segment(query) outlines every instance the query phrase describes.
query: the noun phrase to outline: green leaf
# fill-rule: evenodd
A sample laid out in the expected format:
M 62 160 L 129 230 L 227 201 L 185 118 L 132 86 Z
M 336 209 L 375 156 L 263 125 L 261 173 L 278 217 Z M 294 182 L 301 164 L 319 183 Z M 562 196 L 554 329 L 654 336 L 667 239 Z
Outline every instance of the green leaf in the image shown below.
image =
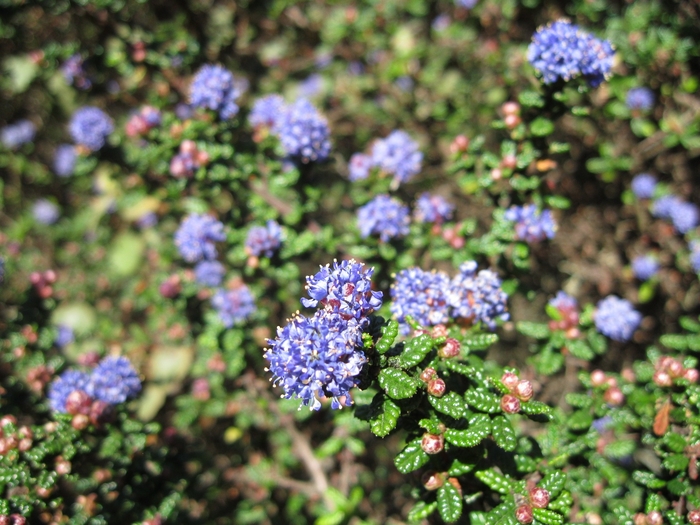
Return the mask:
M 452 360 L 445 360 L 444 363 L 447 368 L 468 378 L 473 378 L 477 377 L 480 378 L 480 374 L 476 370 L 474 367 L 462 364 L 456 361 Z
M 468 336 L 462 340 L 462 346 L 469 350 L 480 350 L 485 349 L 495 343 L 499 341 L 498 335 L 494 334 L 477 334 Z
M 383 354 L 391 348 L 399 332 L 399 323 L 394 320 L 389 320 L 381 329 L 381 336 L 376 345 L 377 353 Z
M 433 347 L 433 340 L 431 336 L 427 334 L 423 334 L 414 338 L 407 343 L 406 344 L 403 351 L 400 356 L 400 363 L 402 367 L 407 368 L 412 367 L 420 363 L 430 352 Z
M 545 103 L 544 98 L 538 93 L 534 91 L 524 91 L 518 95 L 518 99 L 519 103 L 524 107 L 534 107 L 539 108 L 544 107 Z
M 681 435 L 677 433 L 673 432 L 668 432 L 664 435 L 663 440 L 667 447 L 673 452 L 682 453 L 687 445 L 686 439 Z
M 457 521 L 461 517 L 463 505 L 462 497 L 458 489 L 448 482 L 446 482 L 443 486 L 438 489 L 437 498 L 438 509 L 441 517 L 445 522 L 450 523 Z
M 560 496 L 549 503 L 548 507 L 549 509 L 561 512 L 563 514 L 568 514 L 569 511 L 574 502 L 573 498 L 570 492 L 566 491 L 562 491 Z
M 424 429 L 428 432 L 432 434 L 440 434 L 442 431 L 441 427 L 441 423 L 439 420 L 431 419 L 421 419 L 419 422 L 419 426 Z
M 476 465 L 476 463 L 464 463 L 458 460 L 459 459 L 454 459 L 450 468 L 448 472 L 450 476 L 454 476 L 455 477 L 463 475 L 472 471 Z
M 665 458 L 662 464 L 667 470 L 674 471 L 685 471 L 687 468 L 689 463 L 689 459 L 687 456 L 680 454 L 672 454 Z
M 409 523 L 422 521 L 430 516 L 434 512 L 437 507 L 437 502 L 427 503 L 423 501 L 419 501 L 411 510 L 408 514 L 408 521 Z
M 435 409 L 440 412 L 446 414 L 455 419 L 459 419 L 464 416 L 467 407 L 463 399 L 459 395 L 454 392 L 450 392 L 439 398 L 428 394 L 428 400 Z
M 637 446 L 636 442 L 632 440 L 621 440 L 610 443 L 604 447 L 604 455 L 613 458 L 622 458 L 630 455 L 636 450 Z
M 660 340 L 661 344 L 662 344 L 668 348 L 676 350 L 684 351 L 688 349 L 688 340 L 685 335 L 671 334 L 661 335 Z
M 546 525 L 560 525 L 564 523 L 564 517 L 560 514 L 552 510 L 547 509 L 533 508 L 533 514 L 536 520 Z
M 663 488 L 666 484 L 666 482 L 657 478 L 653 473 L 645 471 L 635 471 L 632 473 L 632 477 L 635 482 L 641 485 L 648 487 L 649 489 L 656 490 Z
M 697 333 L 700 332 L 700 322 L 690 317 L 684 316 L 679 319 L 680 326 L 686 330 Z
M 571 206 L 571 202 L 568 198 L 558 195 L 551 195 L 545 197 L 545 201 L 548 206 L 555 209 L 567 209 Z
M 558 352 L 556 352 L 548 345 L 539 356 L 539 358 L 536 362 L 537 370 L 542 374 L 548 376 L 553 374 L 560 370 L 564 363 L 564 357 Z
M 554 124 L 552 121 L 544 117 L 537 117 L 531 122 L 530 126 L 530 130 L 531 134 L 535 136 L 542 137 L 550 135 L 555 130 Z
M 497 445 L 507 451 L 511 451 L 515 450 L 517 443 L 516 433 L 508 418 L 501 416 L 497 416 L 492 421 L 492 434 Z
M 500 398 L 493 394 L 482 389 L 474 389 L 472 390 L 467 390 L 464 395 L 465 400 L 467 404 L 483 412 L 492 413 L 501 413 Z
M 593 417 L 588 411 L 580 410 L 573 413 L 567 420 L 567 425 L 570 429 L 579 431 L 582 430 L 587 430 L 591 425 L 593 421 Z
M 540 483 L 539 486 L 549 491 L 551 499 L 555 499 L 564 488 L 566 481 L 566 475 L 564 472 L 557 470 L 551 470 Z
M 566 346 L 572 356 L 588 361 L 591 360 L 595 355 L 593 351 L 588 344 L 584 341 L 575 339 L 570 341 Z
M 400 473 L 407 474 L 417 469 L 429 462 L 430 456 L 423 451 L 421 447 L 422 438 L 420 437 L 409 442 L 393 461 Z
M 645 508 L 645 513 L 647 514 L 653 511 L 661 511 L 663 503 L 662 497 L 656 493 L 652 493 L 648 494 L 646 503 Z
M 376 417 L 373 417 L 370 422 L 371 431 L 378 437 L 385 437 L 395 428 L 399 417 L 401 413 L 401 409 L 389 398 L 384 398 L 384 399 L 379 412 Z
M 531 401 L 521 404 L 521 412 L 522 412 L 528 415 L 545 415 L 551 417 L 552 410 L 549 406 L 544 403 L 537 401 Z
M 475 476 L 486 485 L 493 490 L 501 494 L 506 495 L 509 493 L 513 484 L 513 480 L 492 468 L 490 469 L 476 472 Z
M 587 334 L 587 340 L 594 352 L 598 354 L 598 355 L 602 355 L 606 353 L 608 348 L 608 342 L 606 338 L 602 334 L 598 333 L 595 329 L 590 329 Z
M 587 394 L 570 392 L 565 397 L 566 402 L 573 407 L 578 408 L 586 408 L 590 407 L 593 403 L 593 398 Z
M 691 492 L 691 488 L 690 484 L 687 480 L 677 477 L 677 478 L 670 480 L 667 485 L 668 490 L 677 496 L 685 495 Z
M 488 422 L 470 426 L 468 429 L 462 430 L 447 429 L 444 434 L 446 440 L 450 443 L 457 446 L 465 448 L 470 448 L 477 445 L 491 433 L 491 426 Z
M 417 380 L 409 376 L 404 372 L 400 370 L 392 368 L 388 368 L 381 371 L 378 378 L 381 388 L 386 391 L 389 396 L 394 399 L 406 399 L 411 397 L 415 394 L 419 384 Z
M 21 93 L 26 90 L 37 75 L 41 71 L 35 60 L 34 62 L 28 54 L 24 56 L 11 56 L 5 59 L 3 63 L 3 68 L 7 74 L 6 78 L 9 82 L 7 87 L 15 94 Z
M 519 321 L 516 326 L 518 331 L 523 334 L 530 337 L 537 339 L 546 339 L 550 336 L 551 332 L 547 324 L 545 323 L 539 323 L 524 321 Z

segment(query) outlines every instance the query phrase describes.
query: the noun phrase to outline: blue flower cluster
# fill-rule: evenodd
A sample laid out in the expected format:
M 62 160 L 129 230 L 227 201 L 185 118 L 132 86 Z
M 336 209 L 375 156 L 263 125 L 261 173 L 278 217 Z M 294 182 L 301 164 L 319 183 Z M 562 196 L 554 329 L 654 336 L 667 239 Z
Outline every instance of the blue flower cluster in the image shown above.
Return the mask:
M 515 223 L 515 229 L 516 237 L 529 243 L 537 243 L 547 238 L 551 239 L 554 237 L 557 227 L 550 210 L 543 210 L 541 213 L 534 204 L 522 206 L 513 206 L 506 211 L 504 215 L 505 219 Z
M 648 173 L 641 173 L 634 177 L 631 183 L 631 190 L 638 199 L 651 199 L 657 186 L 657 181 L 655 177 Z
M 225 327 L 229 328 L 236 324 L 241 323 L 248 319 L 254 313 L 256 309 L 254 297 L 247 286 L 242 283 L 237 283 L 232 289 L 218 289 L 212 298 L 211 303 Z
M 578 308 L 578 302 L 576 299 L 565 292 L 561 290 L 557 292 L 556 296 L 548 301 L 548 304 L 560 312 L 567 312 L 575 310 Z
M 128 359 L 124 357 L 109 356 L 103 359 L 90 374 L 76 370 L 67 370 L 52 382 L 48 391 L 48 396 L 51 408 L 56 412 L 63 413 L 69 412 L 66 405 L 69 395 L 76 391 L 84 392 L 93 401 L 100 401 L 112 406 L 121 403 L 137 395 L 141 390 L 141 380 Z
M 3 127 L 0 131 L 0 142 L 8 149 L 15 150 L 24 144 L 29 143 L 33 141 L 36 133 L 36 126 L 30 120 L 24 119 L 13 124 Z
M 454 211 L 454 206 L 443 197 L 438 195 L 433 195 L 427 192 L 420 195 L 416 202 L 416 206 L 414 210 L 414 216 L 417 221 L 440 224 L 450 219 Z
M 614 51 L 610 43 L 606 40 L 601 40 L 581 29 L 567 20 L 559 20 L 545 26 L 540 27 L 533 36 L 532 41 L 528 48 L 528 60 L 535 69 L 543 78 L 544 83 L 549 84 L 553 83 L 560 79 L 567 81 L 582 75 L 592 87 L 596 87 L 609 75 L 613 62 Z
M 286 108 L 286 104 L 282 96 L 276 94 L 272 94 L 263 97 L 255 101 L 248 117 L 249 123 L 254 127 L 266 127 L 272 130 L 277 129 L 280 119 Z
M 69 131 L 75 143 L 84 146 L 92 151 L 96 151 L 100 149 L 104 146 L 107 137 L 113 132 L 114 128 L 111 118 L 99 108 L 90 106 L 79 108 L 72 116 L 69 125 Z
M 272 257 L 273 253 L 281 246 L 282 232 L 280 226 L 275 220 L 268 220 L 266 226 L 254 226 L 249 231 L 245 243 L 245 250 L 248 255 L 258 257 L 262 255 L 266 257 Z
M 372 158 L 370 156 L 363 153 L 356 153 L 351 156 L 349 163 L 349 180 L 354 182 L 355 181 L 362 180 L 368 178 L 370 171 L 373 166 Z
M 46 199 L 39 199 L 32 205 L 32 214 L 35 220 L 40 223 L 46 225 L 54 224 L 60 218 L 60 211 L 57 205 Z
M 670 219 L 673 225 L 678 232 L 684 234 L 696 227 L 700 221 L 700 210 L 695 204 L 689 203 L 674 195 L 665 195 L 654 200 L 651 210 L 652 214 L 659 218 Z
M 212 260 L 217 257 L 216 242 L 220 242 L 225 240 L 224 225 L 213 217 L 205 214 L 190 214 L 183 221 L 175 234 L 174 241 L 182 257 L 188 262 L 192 263 L 197 262 L 203 259 Z
M 54 155 L 53 168 L 56 174 L 61 177 L 70 177 L 74 172 L 76 160 L 76 154 L 75 147 L 69 144 L 62 144 L 57 147 Z
M 628 341 L 641 323 L 642 316 L 639 312 L 635 310 L 630 302 L 615 295 L 611 295 L 600 301 L 597 305 L 597 309 L 594 315 L 594 319 L 597 330 L 604 335 L 616 341 Z
M 631 264 L 633 273 L 637 279 L 644 281 L 651 279 L 658 271 L 660 266 L 658 261 L 653 255 L 646 255 L 638 256 L 633 259 Z
M 507 320 L 510 316 L 507 312 L 507 295 L 501 288 L 501 282 L 495 272 L 488 270 L 482 270 L 477 273 L 477 262 L 469 261 L 460 265 L 460 271 L 452 280 L 446 273 L 435 271 L 427 272 L 419 268 L 411 268 L 400 271 L 391 289 L 392 303 L 390 308 L 392 313 L 401 324 L 402 333 L 408 333 L 409 327 L 405 322 L 407 316 L 411 316 L 421 326 L 443 324 L 454 318 L 460 318 L 472 323 L 483 322 L 491 329 L 495 329 L 497 319 Z
M 287 107 L 280 116 L 276 132 L 287 155 L 297 158 L 304 163 L 325 159 L 329 156 L 331 148 L 330 131 L 327 121 L 307 99 L 299 99 Z
M 357 210 L 358 226 L 363 239 L 372 235 L 379 235 L 382 242 L 388 242 L 391 238 L 406 236 L 409 232 L 410 216 L 409 208 L 396 199 L 384 194 L 377 196 L 366 204 Z
M 194 271 L 196 282 L 204 286 L 215 287 L 220 286 L 223 280 L 225 273 L 224 265 L 217 261 L 203 260 L 195 264 Z
M 232 118 L 240 111 L 236 101 L 245 91 L 243 83 L 236 80 L 230 71 L 221 66 L 208 64 L 201 67 L 195 76 L 190 88 L 190 104 L 196 108 L 206 108 L 217 112 L 222 120 L 227 120 Z
M 269 347 L 265 354 L 274 384 L 282 386 L 285 392 L 283 397 L 300 399 L 303 405 L 318 411 L 321 407 L 320 397 L 332 398 L 331 408 L 335 409 L 351 405 L 350 390 L 356 385 L 366 357 L 362 351 L 362 328 L 369 323 L 367 316 L 382 305 L 382 294 L 371 290 L 372 269 L 366 269 L 362 263 L 351 260 L 322 267 L 316 275 L 307 277 L 307 289 L 311 299 L 302 299 L 302 303 L 308 307 L 322 306 L 311 318 L 297 314 L 283 327 L 278 327 L 276 339 L 268 341 Z
M 373 143 L 370 155 L 362 153 L 356 153 L 351 156 L 349 164 L 349 180 L 354 181 L 366 179 L 373 168 L 378 168 L 382 174 L 393 176 L 392 187 L 397 187 L 402 183 L 407 182 L 420 172 L 423 158 L 423 153 L 419 151 L 417 143 L 403 130 L 394 130 L 385 139 L 378 139 Z
M 653 106 L 654 102 L 654 94 L 648 87 L 636 87 L 628 90 L 626 97 L 626 105 L 631 110 L 649 111 Z

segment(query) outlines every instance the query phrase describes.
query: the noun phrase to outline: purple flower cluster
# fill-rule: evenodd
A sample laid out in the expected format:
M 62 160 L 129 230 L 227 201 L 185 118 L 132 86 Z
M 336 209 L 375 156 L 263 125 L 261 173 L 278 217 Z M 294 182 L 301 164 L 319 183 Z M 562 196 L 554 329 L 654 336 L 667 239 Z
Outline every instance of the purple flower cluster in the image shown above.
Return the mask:
M 74 334 L 73 329 L 69 326 L 61 324 L 57 328 L 57 335 L 53 343 L 60 348 L 62 348 L 74 341 Z
M 216 258 L 217 254 L 215 243 L 220 242 L 225 240 L 224 225 L 213 217 L 205 214 L 190 214 L 183 221 L 175 234 L 174 241 L 182 257 L 188 262 L 192 263 L 197 262 L 203 259 L 212 260 Z
M 633 272 L 636 278 L 643 281 L 651 279 L 658 271 L 660 266 L 658 261 L 653 255 L 646 255 L 638 256 L 633 259 L 631 264 Z
M 614 295 L 610 295 L 598 303 L 594 318 L 596 327 L 599 332 L 616 341 L 628 341 L 641 322 L 642 316 L 639 312 L 635 310 L 630 302 Z
M 455 0 L 455 5 L 470 10 L 474 8 L 477 3 L 478 0 Z
M 96 151 L 100 149 L 104 146 L 107 137 L 113 132 L 114 128 L 111 118 L 99 108 L 90 106 L 79 108 L 73 115 L 69 124 L 69 131 L 75 143 L 84 146 L 92 151 Z
M 505 219 L 515 223 L 515 229 L 516 237 L 529 243 L 536 243 L 548 238 L 551 239 L 554 237 L 557 227 L 550 210 L 543 210 L 541 213 L 534 204 L 522 206 L 513 206 L 506 211 L 504 215 Z
M 298 158 L 304 163 L 325 159 L 329 156 L 331 148 L 329 127 L 327 121 L 307 99 L 300 99 L 287 107 L 280 116 L 276 132 L 287 155 Z
M 695 204 L 689 203 L 674 195 L 665 195 L 655 200 L 651 210 L 652 214 L 657 217 L 671 220 L 675 228 L 679 233 L 684 234 L 697 226 L 700 221 L 700 210 Z
M 196 282 L 204 286 L 215 287 L 220 286 L 223 280 L 225 273 L 225 268 L 220 262 L 216 261 L 202 260 L 195 265 L 194 270 L 195 278 Z
M 507 320 L 510 316 L 507 312 L 507 295 L 501 288 L 501 282 L 495 272 L 488 270 L 482 270 L 477 273 L 477 263 L 473 261 L 462 263 L 459 273 L 452 279 L 443 272 L 434 271 L 428 272 L 416 267 L 403 270 L 397 275 L 391 290 L 392 299 L 391 312 L 401 324 L 402 333 L 407 333 L 409 328 L 405 321 L 408 315 L 422 326 L 443 324 L 454 318 L 462 318 L 472 323 L 483 322 L 491 329 L 495 329 L 497 319 Z
M 15 150 L 24 144 L 32 142 L 36 133 L 36 126 L 30 120 L 24 119 L 13 124 L 3 127 L 0 131 L 0 142 L 8 149 Z
M 56 149 L 54 156 L 53 169 L 56 174 L 61 177 L 69 177 L 74 173 L 76 158 L 76 154 L 75 147 L 69 144 L 61 144 Z
M 610 43 L 606 40 L 601 40 L 568 21 L 562 19 L 539 28 L 533 36 L 532 41 L 528 48 L 528 60 L 535 69 L 543 78 L 544 83 L 549 84 L 553 83 L 560 79 L 567 81 L 582 75 L 592 87 L 596 87 L 609 75 L 613 62 L 614 51 Z
M 656 188 L 657 182 L 656 178 L 652 175 L 648 173 L 641 173 L 634 177 L 631 183 L 631 190 L 638 199 L 651 199 Z
M 307 290 L 311 299 L 302 299 L 302 303 L 308 307 L 323 306 L 310 318 L 298 314 L 283 327 L 278 328 L 276 338 L 268 341 L 269 347 L 265 354 L 274 384 L 283 386 L 285 393 L 283 397 L 300 399 L 303 405 L 315 410 L 322 408 L 318 397 L 328 397 L 332 399 L 331 407 L 335 409 L 352 405 L 350 391 L 356 384 L 366 358 L 362 350 L 362 328 L 369 323 L 367 316 L 382 305 L 382 293 L 371 291 L 371 276 L 374 269 L 366 269 L 363 264 L 351 260 L 322 267 L 316 275 L 307 277 Z
M 653 106 L 654 102 L 654 94 L 648 87 L 636 87 L 628 90 L 626 97 L 626 105 L 631 110 L 649 111 Z
M 407 182 L 420 172 L 423 157 L 423 153 L 419 151 L 418 145 L 405 131 L 399 130 L 394 130 L 384 139 L 379 139 L 373 143 L 371 155 L 373 165 L 379 168 L 384 172 L 394 176 L 394 183 L 397 185 L 401 183 Z
M 406 236 L 409 231 L 410 218 L 409 215 L 409 208 L 396 199 L 384 194 L 376 197 L 357 210 L 358 225 L 363 239 L 371 235 L 379 235 L 382 242 L 387 242 L 392 238 Z
M 416 202 L 416 206 L 414 212 L 414 216 L 417 221 L 422 222 L 435 223 L 440 224 L 450 219 L 455 207 L 444 198 L 438 195 L 431 195 L 428 191 L 419 196 Z
M 54 224 L 60 218 L 60 211 L 57 205 L 50 201 L 45 199 L 39 199 L 32 205 L 32 214 L 35 220 L 40 223 L 46 225 Z
M 579 309 L 578 308 L 578 303 L 575 298 L 560 290 L 556 295 L 556 296 L 548 301 L 548 304 L 560 312 L 567 312 Z
M 221 119 L 226 120 L 233 118 L 239 112 L 239 106 L 235 103 L 245 90 L 242 82 L 236 80 L 230 71 L 221 66 L 208 64 L 201 67 L 195 76 L 190 88 L 190 104 L 197 108 L 205 108 L 218 112 Z
M 370 171 L 374 165 L 370 156 L 363 153 L 354 153 L 351 157 L 349 163 L 349 180 L 354 182 L 355 181 L 362 180 L 368 178 Z
M 229 328 L 236 324 L 241 323 L 248 319 L 256 310 L 255 301 L 248 287 L 242 283 L 238 283 L 236 286 L 228 290 L 222 289 L 217 290 L 211 300 L 211 303 L 225 327 Z
M 68 85 L 73 85 L 82 90 L 86 90 L 90 88 L 92 84 L 90 79 L 87 76 L 83 66 L 84 60 L 79 54 L 75 54 L 70 57 L 59 67 Z
M 257 128 L 262 127 L 266 127 L 272 130 L 277 129 L 280 118 L 286 108 L 286 104 L 283 98 L 277 94 L 271 94 L 263 97 L 255 101 L 248 117 L 248 121 L 252 126 Z
M 319 94 L 323 87 L 323 78 L 319 73 L 314 73 L 298 84 L 297 91 L 298 98 L 312 98 Z
M 141 381 L 138 375 L 127 358 L 110 356 L 103 359 L 90 374 L 75 370 L 67 370 L 51 383 L 48 392 L 48 396 L 51 407 L 55 412 L 64 413 L 68 412 L 66 402 L 72 393 L 78 391 L 82 392 L 89 397 L 89 401 L 100 401 L 110 405 L 122 403 L 128 399 L 137 395 L 141 389 Z
M 281 245 L 282 232 L 279 224 L 273 220 L 268 220 L 266 226 L 254 226 L 249 231 L 245 243 L 245 250 L 248 255 L 258 257 L 262 255 L 266 257 L 270 258 Z

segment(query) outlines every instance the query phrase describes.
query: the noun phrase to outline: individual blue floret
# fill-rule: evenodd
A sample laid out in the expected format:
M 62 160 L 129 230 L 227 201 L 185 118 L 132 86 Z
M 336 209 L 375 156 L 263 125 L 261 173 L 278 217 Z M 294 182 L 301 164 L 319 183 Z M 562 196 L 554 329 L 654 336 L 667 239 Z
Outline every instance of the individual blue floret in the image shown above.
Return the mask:
M 664 195 L 654 201 L 651 208 L 651 212 L 654 216 L 659 218 L 670 219 L 673 209 L 680 205 L 683 201 L 675 195 Z
M 371 235 L 379 235 L 382 242 L 388 242 L 391 238 L 402 237 L 408 234 L 410 221 L 409 212 L 409 208 L 397 200 L 385 194 L 376 197 L 363 206 L 359 208 L 357 213 L 358 225 L 361 233 L 361 237 L 365 238 Z
M 193 107 L 209 109 L 217 112 L 222 120 L 232 119 L 239 111 L 239 106 L 235 103 L 245 90 L 242 82 L 237 82 L 232 73 L 220 65 L 204 65 L 199 70 L 194 78 L 190 88 L 190 103 Z
M 544 83 L 549 84 L 553 83 L 560 79 L 567 81 L 579 76 L 583 76 L 593 88 L 597 86 L 610 74 L 613 62 L 614 51 L 610 43 L 606 40 L 601 40 L 581 29 L 567 20 L 559 20 L 539 28 L 534 35 L 531 43 L 528 48 L 528 59 L 537 72 L 542 75 Z
M 204 286 L 215 287 L 220 286 L 223 280 L 225 273 L 225 268 L 221 262 L 204 260 L 197 263 L 194 268 L 195 278 L 196 282 Z
M 362 343 L 360 326 L 355 318 L 347 319 L 337 312 L 321 309 L 310 318 L 299 315 L 289 320 L 285 326 L 277 329 L 277 338 L 268 341 L 269 347 L 264 355 L 268 361 L 273 383 L 282 387 L 285 392 L 282 397 L 300 399 L 302 405 L 314 410 L 322 408 L 318 397 L 327 397 L 332 399 L 331 408 L 336 409 L 352 405 L 350 390 L 358 383 L 358 376 L 367 360 L 361 349 Z
M 68 177 L 73 175 L 77 156 L 76 154 L 75 147 L 69 144 L 62 144 L 57 147 L 54 156 L 53 169 L 57 176 L 64 177 Z
M 32 205 L 32 214 L 35 220 L 40 223 L 46 225 L 54 224 L 60 218 L 60 211 L 57 205 L 46 199 L 39 199 Z
M 694 204 L 683 201 L 679 201 L 670 211 L 670 218 L 676 230 L 681 233 L 684 234 L 697 226 L 700 219 L 700 211 L 696 205 Z
M 84 146 L 92 151 L 97 151 L 103 147 L 107 138 L 114 130 L 113 123 L 110 117 L 98 107 L 87 106 L 79 109 L 73 114 L 69 124 L 69 132 L 75 143 Z
M 390 307 L 391 312 L 401 325 L 401 331 L 405 334 L 411 330 L 405 318 L 409 316 L 421 326 L 431 326 L 447 323 L 449 319 L 449 308 L 447 302 L 447 294 L 450 284 L 450 279 L 448 275 L 442 272 L 434 271 L 425 271 L 416 267 L 401 270 L 396 276 L 395 281 L 391 288 L 392 301 Z
M 596 327 L 599 332 L 616 341 L 628 341 L 640 324 L 642 319 L 642 314 L 635 310 L 630 302 L 615 295 L 611 295 L 602 300 L 598 303 L 594 318 Z
M 656 178 L 652 175 L 648 173 L 641 173 L 634 177 L 631 183 L 631 188 L 636 197 L 640 199 L 650 199 L 653 195 L 656 188 L 657 182 Z
M 633 272 L 636 278 L 643 281 L 651 279 L 658 271 L 660 266 L 658 260 L 653 256 L 648 254 L 638 256 L 633 259 L 631 264 Z
M 648 87 L 636 87 L 628 90 L 626 97 L 626 105 L 631 110 L 649 111 L 653 106 L 654 102 L 654 94 Z
M 0 141 L 6 149 L 16 150 L 24 144 L 29 143 L 33 141 L 36 133 L 36 126 L 30 120 L 24 119 L 4 127 L 0 131 Z
M 217 290 L 211 300 L 211 303 L 225 327 L 229 328 L 236 324 L 242 323 L 250 317 L 256 310 L 255 301 L 248 287 L 241 283 L 233 289 L 227 290 L 221 289 Z
M 268 220 L 266 226 L 254 226 L 249 231 L 245 243 L 245 249 L 247 254 L 252 256 L 259 257 L 259 256 L 272 257 L 275 251 L 280 247 L 282 238 L 282 231 L 280 226 L 275 220 Z
M 212 260 L 217 257 L 216 242 L 220 242 L 225 240 L 224 225 L 213 217 L 205 214 L 190 214 L 184 219 L 179 228 L 175 233 L 174 242 L 183 258 L 188 262 L 193 263 L 203 259 Z
M 275 94 L 271 94 L 263 97 L 255 101 L 248 117 L 249 123 L 254 127 L 266 127 L 274 130 L 278 129 L 281 118 L 284 114 L 287 106 L 282 96 Z
M 441 224 L 451 218 L 454 210 L 454 206 L 441 196 L 432 194 L 425 192 L 418 197 L 414 212 L 415 219 L 420 222 L 424 222 Z
M 423 153 L 419 151 L 418 145 L 405 131 L 399 130 L 394 130 L 384 139 L 380 139 L 374 142 L 371 154 L 373 164 L 378 167 L 384 172 L 394 176 L 394 185 L 407 182 L 420 172 L 423 157 Z
M 513 206 L 505 212 L 504 218 L 515 223 L 515 229 L 516 237 L 529 243 L 536 243 L 546 239 L 551 239 L 554 237 L 557 227 L 550 210 L 544 210 L 540 212 L 534 204 L 520 206 Z
M 460 265 L 459 272 L 451 281 L 447 294 L 447 301 L 450 308 L 450 317 L 466 319 L 474 324 L 481 321 L 491 330 L 495 329 L 497 319 L 508 320 L 507 304 L 508 296 L 501 288 L 501 281 L 496 273 L 490 270 L 482 270 L 477 273 L 477 263 L 473 261 L 468 261 Z
M 90 378 L 86 373 L 76 370 L 67 370 L 51 383 L 48 389 L 48 397 L 50 405 L 53 411 L 60 413 L 66 413 L 66 400 L 71 393 L 78 390 L 86 392 Z
M 136 396 L 141 390 L 141 381 L 128 358 L 121 356 L 108 356 L 97 365 L 90 376 L 86 391 L 92 398 L 112 405 L 122 403 L 128 399 Z
M 307 99 L 300 99 L 289 106 L 281 116 L 277 130 L 281 144 L 288 156 L 297 158 L 304 163 L 325 159 L 329 156 L 331 148 L 330 131 L 327 121 Z

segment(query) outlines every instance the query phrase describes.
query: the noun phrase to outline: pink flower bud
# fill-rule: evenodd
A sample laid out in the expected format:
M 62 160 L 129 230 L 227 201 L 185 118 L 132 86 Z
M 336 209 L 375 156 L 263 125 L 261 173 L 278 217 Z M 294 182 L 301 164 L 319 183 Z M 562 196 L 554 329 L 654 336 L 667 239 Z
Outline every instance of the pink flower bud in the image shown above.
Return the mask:
M 105 423 L 109 421 L 112 417 L 114 413 L 113 406 L 105 402 L 101 401 L 94 401 L 90 408 L 89 418 L 91 423 L 96 426 L 100 426 Z
M 195 142 L 191 140 L 185 140 L 181 143 L 180 148 L 180 153 L 187 154 L 195 154 L 197 151 L 197 146 Z
M 671 359 L 667 368 L 669 375 L 673 378 L 678 378 L 682 376 L 684 371 L 683 365 L 679 361 L 675 359 Z
M 3 428 L 9 425 L 16 425 L 17 421 L 16 417 L 12 415 L 6 415 L 1 417 L 0 420 L 0 428 Z
M 616 387 L 612 387 L 607 390 L 604 394 L 604 400 L 611 405 L 618 406 L 624 403 L 624 399 L 625 399 L 624 395 L 620 389 Z
M 512 392 L 516 387 L 518 385 L 519 379 L 517 375 L 511 372 L 506 372 L 501 376 L 501 381 L 505 387 L 509 389 Z
M 428 433 L 425 433 L 422 438 L 421 445 L 422 450 L 427 454 L 433 455 L 438 453 L 442 451 L 444 447 L 444 435 L 436 435 Z
M 159 290 L 161 296 L 171 299 L 175 297 L 180 293 L 181 289 L 180 279 L 178 275 L 171 275 L 160 285 Z
M 70 473 L 72 466 L 70 461 L 65 460 L 62 456 L 58 456 L 55 461 L 55 470 L 57 474 L 62 475 L 66 475 Z
M 423 485 L 427 490 L 432 491 L 439 489 L 444 483 L 444 473 L 440 473 L 433 471 L 427 471 L 422 477 L 422 481 Z
M 31 438 L 23 438 L 19 441 L 17 449 L 18 448 L 21 452 L 25 452 L 31 449 L 33 444 L 33 442 Z
M 662 514 L 658 511 L 652 511 L 648 513 L 646 517 L 648 525 L 662 525 L 663 523 L 663 518 Z
M 445 343 L 438 351 L 438 355 L 443 358 L 452 358 L 460 355 L 461 347 L 460 342 L 453 338 L 447 338 Z
M 526 380 L 523 380 L 518 382 L 514 393 L 520 400 L 525 402 L 531 399 L 533 395 L 533 388 L 531 382 Z
M 690 368 L 692 369 L 686 369 L 684 373 L 684 378 L 690 382 L 695 384 L 698 380 L 699 376 L 698 370 L 694 368 Z
M 591 373 L 590 378 L 591 382 L 594 387 L 598 387 L 603 385 L 605 381 L 605 373 L 601 370 L 597 369 L 599 370 L 595 370 Z
M 664 370 L 659 370 L 654 373 L 653 380 L 656 385 L 663 387 L 669 387 L 673 385 L 673 381 L 669 373 Z
M 490 175 L 492 179 L 492 180 L 496 181 L 501 179 L 502 177 L 502 170 L 498 168 L 495 168 L 491 170 Z
M 210 389 L 209 382 L 207 378 L 199 378 L 193 381 L 192 388 L 192 394 L 194 398 L 202 401 L 207 401 L 210 397 Z
M 434 338 L 447 337 L 448 335 L 448 331 L 445 325 L 441 324 L 437 324 L 439 325 L 434 326 L 431 331 L 431 337 Z
M 636 513 L 633 519 L 633 521 L 634 525 L 647 525 L 646 516 L 644 513 Z
M 505 115 L 518 115 L 521 110 L 520 104 L 516 102 L 512 101 L 508 101 L 502 105 L 502 110 Z
M 466 136 L 462 135 L 458 135 L 453 141 L 450 146 L 450 152 L 454 154 L 455 153 L 464 153 L 468 148 L 469 144 L 469 140 Z
M 507 155 L 502 159 L 501 164 L 503 168 L 511 169 L 515 169 L 517 166 L 517 160 L 516 156 L 512 155 Z
M 519 412 L 521 408 L 521 404 L 519 399 L 513 395 L 507 394 L 502 397 L 501 402 L 501 407 L 504 412 L 508 414 L 514 414 Z
M 529 492 L 531 504 L 536 508 L 545 508 L 548 506 L 550 499 L 550 493 L 546 489 L 542 488 L 536 487 Z
M 84 390 L 75 390 L 68 395 L 66 399 L 65 406 L 66 411 L 70 414 L 81 414 L 88 415 L 92 404 L 92 399 Z
M 428 393 L 433 396 L 438 397 L 442 397 L 446 390 L 446 385 L 443 379 L 437 378 L 429 382 L 427 388 Z
M 516 509 L 515 514 L 517 521 L 522 524 L 525 525 L 532 523 L 534 519 L 533 511 L 531 505 L 521 505 Z
M 428 367 L 421 372 L 420 377 L 420 378 L 423 382 L 428 383 L 433 380 L 437 376 L 437 372 L 434 368 Z
M 12 525 L 26 525 L 26 521 L 27 521 L 25 517 L 19 514 L 13 514 L 10 516 L 12 520 Z M 46 497 L 49 495 L 44 496 L 40 495 L 38 488 L 36 493 L 42 497 Z M 48 491 L 50 495 L 51 489 L 43 489 L 43 491 Z
M 692 525 L 700 525 L 700 510 L 696 509 L 689 512 L 687 516 L 688 522 Z
M 511 115 L 513 114 L 509 115 L 506 115 L 504 119 L 505 126 L 509 129 L 511 130 L 518 126 L 521 122 L 521 118 L 517 115 Z
M 82 414 L 75 414 L 71 422 L 72 427 L 77 430 L 81 430 L 86 429 L 90 422 L 89 416 Z

